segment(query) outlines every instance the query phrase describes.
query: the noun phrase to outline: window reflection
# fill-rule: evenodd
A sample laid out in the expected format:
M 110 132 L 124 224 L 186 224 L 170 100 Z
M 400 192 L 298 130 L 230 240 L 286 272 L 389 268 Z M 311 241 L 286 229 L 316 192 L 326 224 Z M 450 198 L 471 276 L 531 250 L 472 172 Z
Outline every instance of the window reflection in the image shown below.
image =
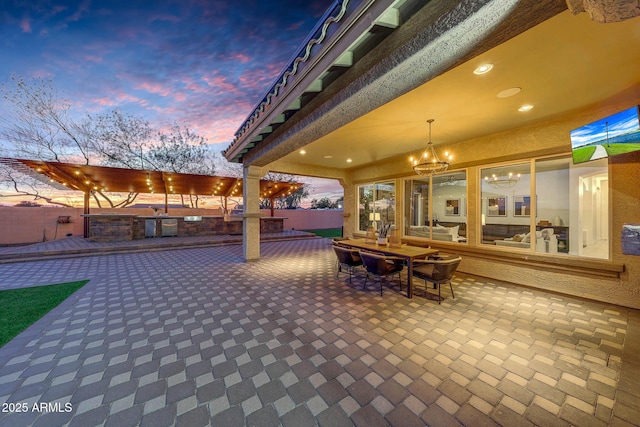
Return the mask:
M 482 243 L 517 249 L 527 249 L 531 247 L 530 221 L 531 208 L 530 183 L 530 163 L 521 163 L 513 165 L 482 169 L 481 174 L 482 183 L 481 188 Z
M 574 165 L 570 157 L 535 160 L 533 164 L 535 195 L 531 194 L 531 162 L 481 169 L 481 215 L 482 229 L 481 240 L 483 244 L 519 250 L 534 250 L 539 253 L 564 254 L 609 259 L 608 170 L 606 159 Z M 531 221 L 532 214 L 536 218 Z
M 536 245 L 536 252 L 554 253 L 606 259 L 609 257 L 608 170 L 606 159 L 574 165 L 570 158 L 541 159 L 535 162 L 537 199 L 536 228 L 540 245 Z
M 457 242 L 466 242 L 467 209 L 467 190 L 466 171 L 459 171 L 435 176 L 405 181 L 405 235 L 410 236 L 428 238 L 434 240 Z
M 385 182 L 381 183 L 369 184 L 358 187 L 358 204 L 359 208 L 358 225 L 358 230 L 365 232 L 369 226 L 377 229 L 382 225 L 395 225 L 395 182 Z

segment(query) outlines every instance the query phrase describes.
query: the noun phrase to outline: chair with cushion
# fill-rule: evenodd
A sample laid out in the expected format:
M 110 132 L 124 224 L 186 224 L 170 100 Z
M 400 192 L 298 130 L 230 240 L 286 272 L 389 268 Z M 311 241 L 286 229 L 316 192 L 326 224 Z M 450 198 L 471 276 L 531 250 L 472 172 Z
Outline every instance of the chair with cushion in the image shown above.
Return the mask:
M 383 295 L 382 284 L 382 280 L 387 276 L 398 273 L 400 288 L 402 288 L 401 273 L 404 267 L 404 259 L 399 257 L 383 255 L 369 252 L 361 251 L 360 254 L 361 259 L 367 273 L 363 286 L 363 290 L 366 286 L 367 280 L 370 274 L 377 277 L 380 282 L 380 294 Z
M 413 276 L 423 279 L 425 282 L 425 291 L 428 282 L 432 283 L 438 290 L 438 304 L 440 304 L 442 299 L 441 294 L 441 285 L 448 283 L 450 287 L 453 299 L 455 297 L 451 283 L 451 279 L 455 272 L 462 258 L 458 256 L 440 256 L 435 258 L 420 260 L 414 260 Z
M 333 248 L 336 254 L 337 258 L 338 269 L 336 277 L 338 277 L 339 273 L 343 272 L 343 266 L 349 274 L 349 279 L 350 283 L 356 267 L 364 265 L 363 264 L 358 250 L 351 249 L 334 243 Z

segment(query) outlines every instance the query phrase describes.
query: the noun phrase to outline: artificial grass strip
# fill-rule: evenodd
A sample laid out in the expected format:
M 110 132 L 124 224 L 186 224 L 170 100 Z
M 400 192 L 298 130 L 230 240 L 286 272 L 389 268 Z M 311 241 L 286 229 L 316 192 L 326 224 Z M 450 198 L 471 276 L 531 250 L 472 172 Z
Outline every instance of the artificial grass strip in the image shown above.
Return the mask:
M 301 231 L 309 232 L 321 237 L 326 237 L 330 238 L 337 237 L 341 237 L 342 235 L 342 229 L 340 228 L 335 228 L 331 229 L 319 229 L 307 230 L 303 230 Z
M 33 323 L 38 320 L 55 307 L 88 282 L 88 280 L 79 281 L 59 284 L 33 287 L 7 290 L 0 291 L 0 347 L 3 346 Z

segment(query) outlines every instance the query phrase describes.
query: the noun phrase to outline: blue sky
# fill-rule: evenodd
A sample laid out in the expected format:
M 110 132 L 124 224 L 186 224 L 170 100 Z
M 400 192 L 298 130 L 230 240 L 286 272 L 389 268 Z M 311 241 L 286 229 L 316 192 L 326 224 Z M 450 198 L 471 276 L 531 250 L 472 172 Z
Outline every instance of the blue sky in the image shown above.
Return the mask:
M 232 140 L 235 132 L 332 2 L 328 0 L 289 1 L 155 0 L 103 1 L 3 0 L 0 7 L 0 83 L 8 83 L 10 75 L 51 78 L 60 95 L 72 103 L 72 109 L 76 114 L 105 112 L 114 108 L 142 117 L 161 128 L 175 122 L 188 126 L 207 138 L 217 151 L 225 149 Z
M 10 74 L 15 73 L 28 78 L 35 76 L 52 78 L 55 86 L 65 98 L 71 100 L 75 111 L 94 113 L 113 108 L 140 115 L 156 123 L 187 123 L 213 143 L 225 148 L 246 116 L 330 4 L 329 0 L 311 0 L 303 2 L 273 1 L 250 1 L 242 2 L 193 0 L 157 1 L 86 1 L 4 0 L 0 9 L 0 79 L 6 83 Z

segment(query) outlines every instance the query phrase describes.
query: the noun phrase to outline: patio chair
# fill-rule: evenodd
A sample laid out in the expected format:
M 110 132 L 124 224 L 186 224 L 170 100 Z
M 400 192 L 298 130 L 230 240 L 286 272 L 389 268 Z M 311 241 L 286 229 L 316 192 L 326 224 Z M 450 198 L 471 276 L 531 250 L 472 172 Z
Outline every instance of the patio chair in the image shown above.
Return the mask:
M 455 297 L 451 282 L 451 279 L 455 272 L 461 260 L 460 256 L 438 256 L 434 258 L 419 260 L 414 260 L 413 272 L 413 276 L 423 279 L 425 282 L 425 291 L 427 291 L 427 282 L 432 283 L 438 290 L 438 304 L 440 304 L 442 299 L 441 294 L 441 284 L 449 284 L 452 296 L 455 300 Z
M 399 278 L 400 288 L 402 291 L 401 273 L 404 267 L 404 259 L 399 257 L 383 255 L 364 251 L 360 251 L 360 255 L 367 274 L 363 287 L 365 290 L 367 280 L 370 274 L 377 277 L 380 283 L 380 294 L 383 295 L 382 282 L 385 277 L 397 273 Z
M 355 272 L 355 268 L 363 264 L 358 250 L 351 249 L 334 243 L 333 248 L 336 254 L 337 260 L 337 266 L 338 270 L 336 276 L 337 277 L 342 272 L 343 266 L 349 274 L 349 281 L 351 282 L 352 277 Z

